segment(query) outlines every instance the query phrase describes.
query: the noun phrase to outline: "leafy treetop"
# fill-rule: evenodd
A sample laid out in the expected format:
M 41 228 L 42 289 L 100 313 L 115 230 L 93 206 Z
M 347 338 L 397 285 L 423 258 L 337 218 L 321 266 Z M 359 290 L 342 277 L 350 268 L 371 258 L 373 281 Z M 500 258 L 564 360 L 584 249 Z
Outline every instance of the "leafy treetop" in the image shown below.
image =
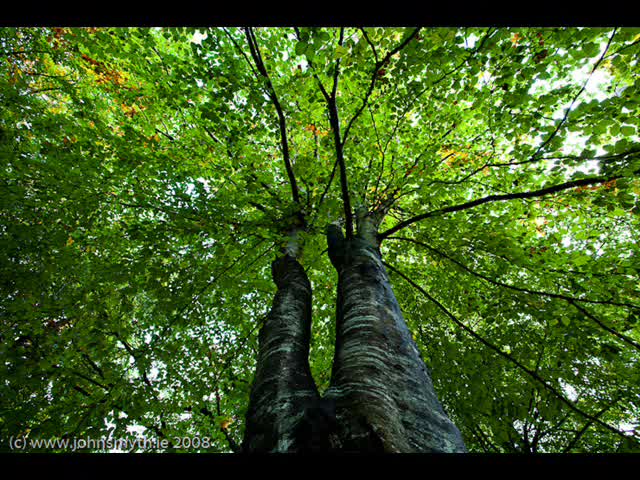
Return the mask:
M 472 451 L 509 452 L 638 451 L 640 316 L 638 245 L 640 182 L 638 29 L 612 28 L 346 28 L 126 28 L 25 28 L 0 30 L 0 204 L 1 340 L 1 438 L 26 434 L 29 438 L 156 435 L 171 440 L 188 435 L 212 438 L 209 452 L 237 449 L 254 366 L 258 330 L 274 295 L 268 266 L 292 228 L 301 229 L 302 261 L 315 288 L 311 368 L 321 390 L 328 385 L 333 351 L 335 277 L 325 251 L 325 225 L 338 221 L 352 234 L 356 208 L 387 211 L 379 230 L 382 253 L 409 326 L 431 371 L 438 394 Z

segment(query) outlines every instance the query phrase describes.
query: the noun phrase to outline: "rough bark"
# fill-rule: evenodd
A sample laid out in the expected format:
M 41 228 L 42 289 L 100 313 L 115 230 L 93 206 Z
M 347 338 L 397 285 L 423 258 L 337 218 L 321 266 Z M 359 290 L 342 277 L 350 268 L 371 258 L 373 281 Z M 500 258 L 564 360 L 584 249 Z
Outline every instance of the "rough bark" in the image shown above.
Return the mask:
M 257 366 L 247 414 L 243 451 L 248 452 L 466 452 L 460 433 L 447 416 L 437 398 L 428 372 L 404 320 L 383 265 L 377 241 L 377 222 L 375 217 L 358 214 L 358 235 L 346 241 L 339 227 L 331 226 L 328 233 L 329 256 L 338 273 L 336 346 L 330 387 L 321 399 L 311 375 L 308 360 L 311 323 L 311 285 L 302 267 L 296 259 L 298 245 L 294 235 L 281 257 L 272 263 L 272 275 L 278 289 L 270 312 L 260 332 Z
M 319 448 L 312 439 L 323 437 L 314 431 L 317 422 L 308 420 L 316 416 L 320 398 L 312 378 L 308 361 L 311 320 L 311 285 L 303 268 L 287 248 L 287 253 L 272 263 L 272 275 L 277 287 L 271 310 L 259 334 L 259 347 L 256 372 L 250 396 L 243 447 L 244 452 L 296 452 Z
M 377 226 L 374 218 L 360 216 L 357 235 L 350 241 L 343 239 L 340 228 L 333 226 L 328 231 L 329 255 L 338 273 L 336 345 L 331 384 L 323 399 L 335 410 L 335 429 L 333 444 L 339 444 L 341 450 L 365 452 L 375 451 L 396 452 L 462 452 L 466 450 L 459 431 L 447 416 L 436 396 L 431 379 L 404 319 L 384 268 L 376 238 Z

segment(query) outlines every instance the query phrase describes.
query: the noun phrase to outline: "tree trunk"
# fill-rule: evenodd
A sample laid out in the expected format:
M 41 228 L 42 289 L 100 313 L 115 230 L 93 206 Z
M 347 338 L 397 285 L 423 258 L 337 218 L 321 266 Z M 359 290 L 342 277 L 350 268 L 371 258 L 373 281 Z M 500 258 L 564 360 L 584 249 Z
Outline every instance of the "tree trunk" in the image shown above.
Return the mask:
M 417 452 L 466 452 L 460 432 L 446 415 L 435 393 L 431 379 L 404 319 L 382 262 L 377 240 L 377 223 L 372 217 L 360 217 L 356 238 L 345 240 L 340 229 L 334 226 L 328 232 L 329 253 L 338 275 L 336 343 L 331 385 L 324 398 L 334 404 L 338 437 L 341 449 L 354 451 Z
M 308 360 L 311 323 L 311 285 L 303 268 L 293 256 L 286 254 L 272 262 L 272 275 L 278 289 L 269 314 L 259 333 L 259 348 L 255 378 L 250 396 L 243 446 L 244 452 L 294 452 L 306 450 L 308 442 L 299 439 L 305 414 L 319 403 L 319 394 L 311 376 Z
M 360 217 L 357 237 L 345 241 L 340 229 L 334 226 L 328 230 L 329 256 L 338 273 L 336 346 L 330 387 L 321 399 L 311 376 L 308 360 L 311 319 L 311 285 L 303 269 L 292 254 L 286 254 L 272 262 L 272 274 L 278 289 L 270 312 L 260 332 L 257 367 L 247 415 L 243 452 L 306 452 L 329 451 L 374 452 L 462 452 L 466 450 L 459 431 L 445 414 L 437 398 L 429 375 L 404 320 L 381 259 L 376 237 L 377 223 Z

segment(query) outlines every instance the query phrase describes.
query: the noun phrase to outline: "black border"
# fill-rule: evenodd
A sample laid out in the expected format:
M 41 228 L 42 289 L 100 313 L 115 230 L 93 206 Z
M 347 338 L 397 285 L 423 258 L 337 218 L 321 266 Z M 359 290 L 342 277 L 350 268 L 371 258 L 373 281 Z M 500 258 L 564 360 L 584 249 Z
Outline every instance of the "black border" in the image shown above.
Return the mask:
M 476 476 L 485 472 L 491 475 L 491 480 L 500 478 L 517 479 L 524 476 L 552 473 L 558 475 L 570 474 L 574 478 L 583 474 L 613 477 L 637 473 L 640 462 L 640 454 L 539 454 L 535 455 L 515 454 L 401 454 L 372 455 L 362 454 L 307 455 L 177 454 L 40 454 L 15 453 L 0 455 L 3 471 L 30 472 L 40 468 L 48 472 L 62 473 L 71 470 L 94 474 L 99 471 L 103 479 L 112 472 L 117 475 L 141 473 L 148 474 L 158 472 L 166 476 L 174 472 L 193 478 L 202 475 L 214 478 L 225 478 L 224 475 L 238 475 L 244 472 L 267 479 L 271 471 L 282 476 L 290 475 L 297 477 L 313 474 L 321 476 L 350 473 L 352 468 L 360 475 L 367 473 L 401 475 L 413 477 L 437 476 L 468 472 Z
M 439 0 L 439 2 L 325 2 L 289 4 L 284 5 L 273 2 L 254 3 L 236 2 L 128 2 L 116 1 L 94 4 L 88 9 L 86 4 L 56 2 L 39 4 L 29 8 L 16 8 L 4 11 L 0 17 L 0 26 L 163 26 L 167 27 L 180 26 L 202 27 L 229 26 L 413 26 L 453 27 L 463 26 L 529 26 L 640 27 L 640 18 L 630 14 L 632 7 L 621 4 L 611 5 L 583 2 L 544 1 L 528 2 L 477 2 Z

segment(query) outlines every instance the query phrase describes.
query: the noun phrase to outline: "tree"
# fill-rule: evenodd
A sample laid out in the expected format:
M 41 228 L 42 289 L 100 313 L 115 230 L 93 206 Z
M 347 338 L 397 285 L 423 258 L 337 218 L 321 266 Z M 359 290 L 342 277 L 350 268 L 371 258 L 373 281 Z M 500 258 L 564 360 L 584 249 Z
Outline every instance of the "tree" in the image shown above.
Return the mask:
M 637 245 L 640 184 L 638 29 L 617 28 L 350 28 L 1 29 L 0 38 L 1 251 L 2 438 L 50 439 L 155 437 L 166 441 L 163 451 L 343 450 L 532 452 L 637 451 L 640 337 Z M 63 442 L 47 449 L 65 451 Z

